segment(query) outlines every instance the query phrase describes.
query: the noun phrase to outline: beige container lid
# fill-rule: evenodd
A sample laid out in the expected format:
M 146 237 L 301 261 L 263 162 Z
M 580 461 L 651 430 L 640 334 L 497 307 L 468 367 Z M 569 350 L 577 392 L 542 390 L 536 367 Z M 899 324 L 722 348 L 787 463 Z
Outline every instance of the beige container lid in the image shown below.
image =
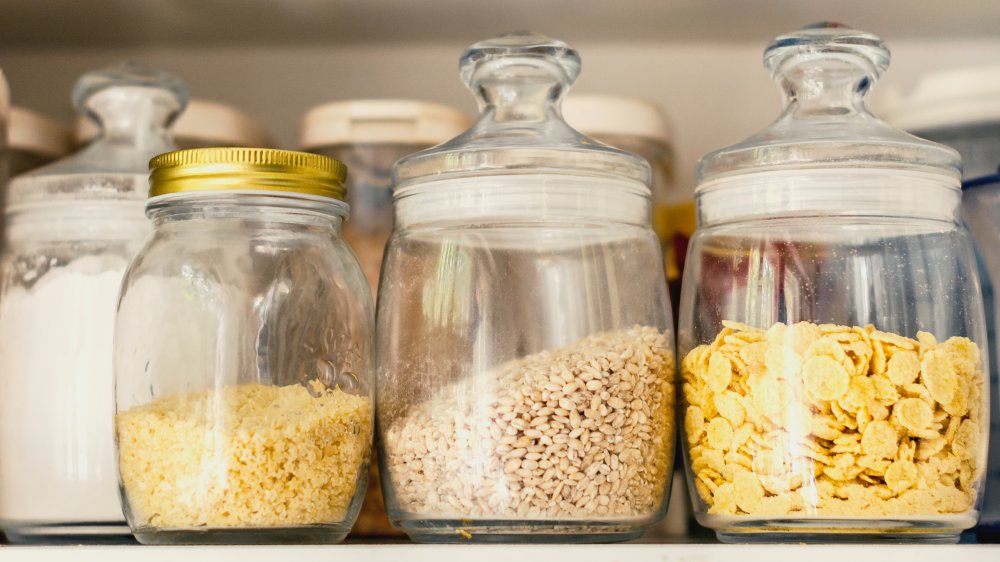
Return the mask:
M 581 132 L 590 136 L 616 135 L 637 137 L 652 140 L 669 145 L 673 139 L 672 128 L 666 113 L 658 104 L 645 100 L 623 96 L 605 95 L 569 94 L 562 103 L 562 112 L 565 119 L 570 125 Z
M 256 147 L 264 148 L 273 146 L 273 142 L 266 130 L 261 124 L 246 114 L 232 106 L 217 102 L 200 99 L 191 99 L 186 108 L 171 127 L 174 137 L 179 141 L 189 140 L 215 144 L 221 146 Z M 97 126 L 88 118 L 82 117 L 77 120 L 76 136 L 79 143 L 87 142 L 97 135 Z
M 303 151 L 332 145 L 372 143 L 397 144 L 435 145 L 450 139 L 465 131 L 471 124 L 471 119 L 463 112 L 450 106 L 417 100 L 395 99 L 356 99 L 326 103 L 312 108 L 304 116 L 300 129 L 299 146 Z
M 879 101 L 879 113 L 884 120 L 897 127 L 912 131 L 965 125 L 983 122 L 1000 122 L 1000 65 L 989 65 L 958 68 L 931 72 L 921 75 L 913 89 L 904 95 L 899 89 L 886 90 Z
M 55 159 L 68 154 L 72 151 L 73 143 L 71 128 L 59 121 L 32 110 L 15 106 L 11 108 L 9 131 L 9 146 L 13 150 L 43 155 Z

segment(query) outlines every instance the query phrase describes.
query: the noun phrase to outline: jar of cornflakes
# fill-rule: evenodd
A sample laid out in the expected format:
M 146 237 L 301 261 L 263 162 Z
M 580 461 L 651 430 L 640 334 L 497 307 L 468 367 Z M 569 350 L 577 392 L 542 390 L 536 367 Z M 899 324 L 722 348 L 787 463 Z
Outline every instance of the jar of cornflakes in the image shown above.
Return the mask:
M 765 50 L 764 63 L 785 94 L 785 111 L 769 128 L 739 144 L 710 153 L 699 163 L 696 196 L 699 225 L 686 266 L 679 322 L 683 385 L 683 442 L 697 518 L 725 541 L 863 539 L 953 541 L 976 522 L 986 457 L 987 401 L 984 314 L 970 238 L 959 222 L 961 164 L 957 152 L 898 131 L 869 114 L 864 95 L 889 64 L 889 52 L 878 37 L 835 24 L 820 24 L 778 38 Z
M 373 428 L 372 398 L 373 324 L 372 300 L 360 265 L 339 232 L 348 211 L 343 186 L 345 167 L 326 156 L 270 149 L 210 148 L 169 152 L 151 160 L 150 197 L 145 211 L 155 227 L 124 275 L 115 328 L 115 432 L 123 511 L 136 538 L 143 543 L 327 543 L 342 540 L 352 526 L 365 491 Z

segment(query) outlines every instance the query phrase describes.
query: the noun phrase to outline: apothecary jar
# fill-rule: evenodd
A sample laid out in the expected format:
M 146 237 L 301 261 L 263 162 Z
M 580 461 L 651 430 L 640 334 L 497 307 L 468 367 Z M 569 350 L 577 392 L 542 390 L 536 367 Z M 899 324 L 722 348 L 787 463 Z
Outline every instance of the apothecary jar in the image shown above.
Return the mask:
M 639 157 L 594 142 L 565 125 L 559 113 L 560 98 L 579 73 L 578 54 L 564 43 L 535 35 L 515 34 L 474 44 L 461 59 L 462 78 L 480 98 L 480 119 L 469 131 L 438 147 L 402 159 L 395 167 L 395 225 L 386 253 L 379 293 L 378 336 L 378 390 L 379 458 L 389 519 L 419 541 L 609 541 L 635 537 L 663 514 L 673 457 L 674 357 L 669 304 L 658 241 L 650 226 L 649 166 Z

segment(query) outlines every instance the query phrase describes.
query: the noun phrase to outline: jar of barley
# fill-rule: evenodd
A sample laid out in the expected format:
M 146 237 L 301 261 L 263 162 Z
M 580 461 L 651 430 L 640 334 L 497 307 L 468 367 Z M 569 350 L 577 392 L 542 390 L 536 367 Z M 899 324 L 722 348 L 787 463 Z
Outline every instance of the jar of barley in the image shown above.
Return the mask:
M 568 127 L 559 115 L 560 98 L 579 74 L 579 56 L 567 44 L 544 37 L 518 33 L 477 43 L 462 56 L 461 76 L 480 99 L 481 114 L 475 126 L 446 144 L 399 160 L 394 170 L 394 230 L 387 247 L 379 293 L 377 340 L 379 459 L 389 519 L 419 542 L 612 541 L 637 537 L 664 513 L 673 459 L 674 359 L 670 309 L 659 244 L 651 226 L 650 169 L 641 157 L 599 144 Z

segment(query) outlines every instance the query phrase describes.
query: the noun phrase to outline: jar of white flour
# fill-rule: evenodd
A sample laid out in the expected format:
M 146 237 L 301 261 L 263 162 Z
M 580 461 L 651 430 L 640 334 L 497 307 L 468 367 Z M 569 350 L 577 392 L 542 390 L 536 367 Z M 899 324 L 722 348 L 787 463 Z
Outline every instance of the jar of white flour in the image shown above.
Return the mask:
M 129 532 L 120 508 L 113 439 L 113 327 L 121 277 L 129 261 L 151 228 L 143 213 L 147 190 L 147 162 L 152 156 L 174 149 L 166 127 L 183 108 L 187 97 L 185 84 L 171 76 L 132 64 L 86 74 L 75 84 L 74 105 L 101 125 L 102 135 L 83 150 L 65 159 L 16 178 L 10 184 L 0 290 L 0 420 L 0 526 L 12 542 L 128 538 Z

